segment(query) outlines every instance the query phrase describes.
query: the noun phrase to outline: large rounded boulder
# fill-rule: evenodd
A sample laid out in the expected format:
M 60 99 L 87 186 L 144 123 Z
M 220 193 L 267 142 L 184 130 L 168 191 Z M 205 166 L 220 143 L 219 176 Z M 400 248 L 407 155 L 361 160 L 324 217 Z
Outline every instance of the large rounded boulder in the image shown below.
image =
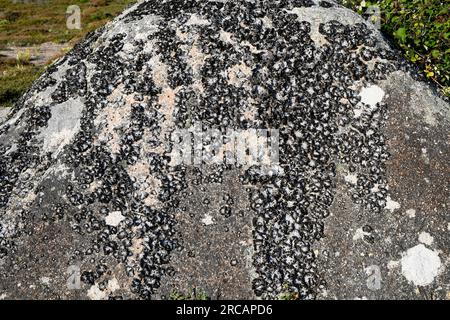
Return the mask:
M 0 123 L 0 298 L 158 299 L 192 295 L 213 298 L 312 298 L 448 298 L 449 216 L 450 185 L 449 104 L 433 87 L 423 81 L 367 20 L 331 1 L 293 0 L 267 1 L 149 1 L 138 2 L 109 24 L 91 34 L 45 72 Z

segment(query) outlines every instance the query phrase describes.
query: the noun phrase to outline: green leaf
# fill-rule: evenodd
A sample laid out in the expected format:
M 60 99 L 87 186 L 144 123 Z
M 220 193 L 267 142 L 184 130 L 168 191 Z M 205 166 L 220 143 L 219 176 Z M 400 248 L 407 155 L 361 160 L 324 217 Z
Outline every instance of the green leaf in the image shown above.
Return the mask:
M 402 43 L 406 42 L 406 28 L 402 27 L 400 27 L 394 32 L 394 36 L 399 39 Z

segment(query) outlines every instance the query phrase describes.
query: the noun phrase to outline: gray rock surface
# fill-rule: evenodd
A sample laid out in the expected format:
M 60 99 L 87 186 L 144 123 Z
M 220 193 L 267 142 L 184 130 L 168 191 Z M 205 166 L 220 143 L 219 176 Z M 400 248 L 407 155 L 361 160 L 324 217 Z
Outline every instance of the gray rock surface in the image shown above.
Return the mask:
M 275 299 L 285 294 L 302 299 L 449 299 L 449 207 L 450 191 L 449 104 L 415 74 L 370 23 L 331 1 L 290 0 L 282 1 L 183 1 L 142 1 L 88 37 L 46 71 L 6 117 L 0 119 L 0 298 L 129 299 L 169 298 L 173 293 L 188 294 L 194 289 L 204 291 L 210 298 L 252 298 Z M 203 153 L 213 146 L 205 136 L 207 129 L 239 132 L 238 141 L 254 129 L 278 130 L 279 138 L 271 130 L 271 140 L 278 142 L 279 163 L 271 171 L 259 162 L 246 165 L 210 162 L 205 157 L 201 163 L 175 164 L 177 142 L 174 133 L 200 126 L 204 136 Z
M 316 245 L 318 260 L 323 267 L 325 278 L 329 279 L 328 289 L 321 294 L 322 298 L 415 299 L 449 299 L 448 265 L 449 217 L 449 201 L 450 197 L 448 161 L 450 157 L 449 142 L 450 109 L 448 104 L 439 98 L 424 84 L 416 81 L 402 71 L 392 73 L 379 84 L 385 93 L 385 102 L 392 111 L 388 112 L 387 122 L 384 131 L 388 139 L 387 143 L 391 156 L 387 164 L 386 176 L 389 188 L 389 196 L 386 210 L 381 214 L 377 214 L 351 201 L 343 187 L 336 190 L 337 196 L 331 208 L 333 216 L 328 218 L 325 225 L 325 239 Z M 341 178 L 345 185 L 345 174 Z M 364 183 L 358 179 L 358 184 Z
M 2 121 L 6 120 L 8 114 L 11 108 L 0 108 L 0 121 Z

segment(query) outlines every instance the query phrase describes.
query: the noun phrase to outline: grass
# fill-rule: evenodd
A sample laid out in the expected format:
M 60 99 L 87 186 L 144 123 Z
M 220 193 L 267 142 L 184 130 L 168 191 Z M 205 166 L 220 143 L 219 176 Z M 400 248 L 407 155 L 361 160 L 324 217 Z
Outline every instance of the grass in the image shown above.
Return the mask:
M 26 63 L 22 59 L 24 58 L 18 58 L 17 61 L 11 60 L 3 62 L 0 66 L 0 72 L 1 76 L 0 83 L 0 106 L 7 107 L 12 107 L 13 103 L 18 100 L 21 96 L 31 85 L 36 78 L 43 72 L 45 68 L 40 66 L 36 66 Z
M 85 34 L 98 28 L 122 12 L 124 8 L 137 1 L 130 0 L 31 0 L 15 3 L 11 0 L 0 0 L 0 46 L 11 45 L 23 46 L 43 43 L 48 42 L 63 43 L 68 42 L 74 43 L 83 38 Z M 81 30 L 72 29 L 68 29 L 66 25 L 67 16 L 66 11 L 70 5 L 76 5 L 80 7 L 81 11 Z
M 425 76 L 436 83 L 441 88 L 443 95 L 450 96 L 450 9 L 448 1 L 444 0 L 371 0 L 367 1 L 355 0 L 341 0 L 344 5 L 362 14 L 365 13 L 368 7 L 375 5 L 380 8 L 381 16 L 381 30 L 392 39 L 396 46 L 403 52 L 405 57 L 419 68 Z
M 25 46 L 36 45 L 47 42 L 66 43 L 70 47 L 83 38 L 87 33 L 96 29 L 105 24 L 123 11 L 128 6 L 137 0 L 24 0 L 20 1 L 6 0 L 0 0 L 0 49 L 10 46 Z M 19 52 L 17 59 L 11 59 L 7 60 L 0 57 L 0 107 L 11 107 L 31 85 L 33 81 L 43 73 L 46 67 L 30 65 L 31 52 L 26 50 Z M 66 11 L 69 5 L 79 5 L 81 12 L 81 30 L 67 28 L 66 23 L 67 16 Z

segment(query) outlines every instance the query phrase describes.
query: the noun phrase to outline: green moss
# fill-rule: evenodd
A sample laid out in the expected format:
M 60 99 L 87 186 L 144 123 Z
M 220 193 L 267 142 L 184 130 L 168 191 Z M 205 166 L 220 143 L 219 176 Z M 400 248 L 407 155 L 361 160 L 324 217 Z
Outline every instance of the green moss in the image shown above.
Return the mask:
M 299 295 L 297 292 L 293 292 L 289 290 L 289 286 L 286 284 L 284 284 L 282 293 L 279 295 L 278 299 L 281 300 L 299 300 Z
M 299 300 L 299 296 L 298 293 L 285 292 L 280 295 L 279 300 Z
M 210 300 L 210 299 L 207 295 L 204 290 L 195 288 L 188 293 L 187 294 L 174 290 L 172 291 L 169 297 L 170 300 Z
M 447 1 L 441 0 L 372 0 L 368 1 L 352 0 L 342 0 L 343 4 L 362 14 L 365 13 L 368 7 L 375 5 L 380 8 L 381 16 L 381 28 L 384 33 L 391 38 L 398 48 L 402 50 L 406 58 L 420 68 L 426 76 L 441 87 L 443 94 L 450 96 L 450 10 Z

